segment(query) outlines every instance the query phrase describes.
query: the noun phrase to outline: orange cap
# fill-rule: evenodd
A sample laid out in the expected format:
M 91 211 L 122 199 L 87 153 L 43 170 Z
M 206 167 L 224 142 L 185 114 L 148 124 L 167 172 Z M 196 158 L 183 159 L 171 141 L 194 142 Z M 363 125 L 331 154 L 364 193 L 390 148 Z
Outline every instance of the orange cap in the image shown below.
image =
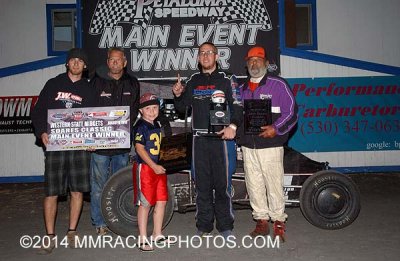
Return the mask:
M 264 59 L 266 58 L 265 51 L 266 50 L 262 47 L 252 47 L 248 52 L 246 57 L 245 60 L 247 60 L 252 57 L 258 57 Z

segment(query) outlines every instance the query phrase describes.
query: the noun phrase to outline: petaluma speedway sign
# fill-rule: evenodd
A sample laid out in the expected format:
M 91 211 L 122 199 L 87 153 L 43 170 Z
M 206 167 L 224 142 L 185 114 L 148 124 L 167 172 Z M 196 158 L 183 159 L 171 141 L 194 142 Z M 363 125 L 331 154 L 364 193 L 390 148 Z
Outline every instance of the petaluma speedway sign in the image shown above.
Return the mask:
M 83 41 L 83 46 L 89 55 L 91 69 L 104 65 L 107 58 L 107 49 L 111 47 L 123 47 L 128 60 L 128 70 L 143 79 L 157 79 L 176 77 L 177 71 L 186 77 L 198 69 L 197 61 L 198 47 L 203 42 L 213 42 L 219 49 L 219 68 L 240 75 L 246 75 L 244 58 L 249 48 L 256 45 L 261 45 L 267 49 L 270 62 L 270 71 L 278 71 L 278 1 L 264 0 L 130 0 L 99 0 L 97 1 L 82 1 Z

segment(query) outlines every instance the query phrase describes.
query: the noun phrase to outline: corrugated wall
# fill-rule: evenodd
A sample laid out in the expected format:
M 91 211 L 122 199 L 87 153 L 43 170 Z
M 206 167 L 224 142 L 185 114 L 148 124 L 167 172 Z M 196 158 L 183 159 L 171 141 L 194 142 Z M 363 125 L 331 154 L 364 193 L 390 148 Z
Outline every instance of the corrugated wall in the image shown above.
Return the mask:
M 0 151 L 1 155 L 0 160 L 0 177 L 15 176 L 30 176 L 43 175 L 44 167 L 44 156 L 41 148 L 35 145 L 35 138 L 33 134 L 8 134 L 6 135 L 0 135 Z M 39 95 L 40 92 L 47 80 L 65 71 L 65 65 L 60 65 L 48 68 L 2 78 L 0 78 L 0 90 L 1 96 L 21 96 Z
M 0 135 L 1 152 L 0 163 L 2 167 L 0 170 L 0 177 L 13 176 L 29 176 L 42 175 L 44 170 L 43 159 L 43 153 L 41 149 L 35 145 L 35 139 L 33 134 L 18 134 L 16 135 Z M 281 56 L 282 76 L 286 78 L 330 77 L 365 76 L 378 76 L 383 74 L 371 72 L 340 66 L 311 61 L 292 57 Z M 329 161 L 331 166 L 336 167 L 380 166 L 391 165 L 398 165 L 399 151 L 383 151 L 377 152 L 372 151 L 368 152 L 350 152 L 304 153 L 313 159 L 320 161 Z M 57 66 L 12 76 L 0 78 L 1 96 L 7 96 L 30 95 L 38 95 L 47 80 L 65 71 L 64 65 Z
M 367 71 L 357 69 L 338 65 L 319 62 L 303 59 L 281 55 L 281 76 L 285 78 L 303 78 L 326 77 L 340 77 L 373 76 L 383 76 L 387 74 L 385 74 Z
M 380 1 L 368 0 L 317 0 L 318 51 L 327 54 L 390 65 L 399 66 L 400 48 L 398 48 L 400 41 L 398 30 L 400 23 L 398 16 L 400 1 L 396 0 L 384 0 Z M 75 3 L 75 0 L 39 0 L 35 1 L 25 0 L 20 1 L 10 0 L 5 0 L 0 11 L 0 20 L 2 24 L 11 25 L 1 27 L 0 54 L 1 59 L 0 67 L 5 67 L 47 58 L 45 33 L 46 29 L 45 3 Z M 33 134 L 20 134 L 16 135 L 0 135 L 0 162 L 1 166 L 0 177 L 9 176 L 20 176 L 41 175 L 43 171 L 43 154 L 40 148 L 34 145 L 35 140 Z M 367 76 L 379 76 L 383 74 L 341 66 L 285 56 L 281 56 L 281 68 L 282 76 L 286 78 L 333 77 Z M 38 95 L 47 80 L 65 71 L 64 65 L 49 68 L 16 75 L 8 77 L 0 78 L 0 96 Z M 398 165 L 399 151 L 386 151 L 382 152 L 308 153 L 313 158 L 320 161 L 329 161 L 332 166 L 363 166 Z

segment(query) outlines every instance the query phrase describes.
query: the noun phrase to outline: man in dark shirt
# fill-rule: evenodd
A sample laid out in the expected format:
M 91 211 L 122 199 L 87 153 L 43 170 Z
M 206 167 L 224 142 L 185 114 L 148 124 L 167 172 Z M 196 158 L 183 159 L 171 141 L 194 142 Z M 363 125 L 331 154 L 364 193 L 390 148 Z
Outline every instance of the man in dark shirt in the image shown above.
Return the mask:
M 114 47 L 108 50 L 108 57 L 107 61 L 108 71 L 101 76 L 99 72 L 92 81 L 97 97 L 96 106 L 102 107 L 107 106 L 130 106 L 130 123 L 134 123 L 138 113 L 140 88 L 138 80 L 124 71 L 127 61 L 123 49 Z M 93 152 L 91 158 L 91 216 L 93 225 L 95 226 L 98 234 L 103 236 L 109 232 L 102 215 L 100 203 L 101 193 L 105 184 L 111 175 L 128 164 L 129 160 L 129 149 L 108 149 L 106 150 L 98 150 Z
M 44 213 L 46 232 L 50 241 L 43 245 L 40 250 L 39 254 L 47 254 L 51 253 L 55 246 L 55 224 L 57 212 L 57 201 L 59 195 L 65 195 L 68 188 L 71 196 L 69 228 L 67 234 L 68 243 L 71 248 L 75 248 L 75 242 L 77 234 L 76 230 L 83 204 L 83 192 L 88 192 L 90 189 L 89 171 L 90 153 L 86 151 L 73 150 L 71 151 L 45 151 L 45 186 Z M 59 109 L 89 107 L 94 106 L 94 96 L 87 79 L 82 78 L 83 71 L 87 66 L 87 56 L 82 49 L 74 48 L 69 51 L 66 62 L 67 72 L 49 80 L 44 87 L 34 108 L 31 116 L 37 138 L 40 139 L 45 148 L 49 142 L 49 136 L 47 132 L 47 121 L 48 109 Z

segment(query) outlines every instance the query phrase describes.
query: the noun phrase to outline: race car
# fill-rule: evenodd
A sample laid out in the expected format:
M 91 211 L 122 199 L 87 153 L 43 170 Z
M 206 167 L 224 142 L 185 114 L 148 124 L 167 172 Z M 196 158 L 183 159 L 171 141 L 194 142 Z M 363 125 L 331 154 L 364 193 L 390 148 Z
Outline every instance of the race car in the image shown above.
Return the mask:
M 312 160 L 292 148 L 285 147 L 284 160 L 284 188 L 286 199 L 286 205 L 290 207 L 300 207 L 305 218 L 313 225 L 322 229 L 332 230 L 344 228 L 352 223 L 357 217 L 360 211 L 360 194 L 356 185 L 350 177 L 329 167 L 329 162 L 319 162 Z M 163 226 L 167 226 L 175 211 L 183 212 L 195 210 L 195 185 L 190 174 L 190 135 L 182 133 L 163 140 L 162 153 L 168 157 L 161 165 L 166 166 L 168 175 L 168 182 L 169 200 L 166 207 Z M 101 210 L 108 228 L 115 233 L 122 236 L 127 236 L 138 233 L 137 222 L 137 208 L 133 203 L 132 164 L 120 170 L 109 179 L 103 190 L 101 201 Z M 232 198 L 235 208 L 250 208 L 249 199 L 246 189 L 240 148 L 238 147 L 236 171 L 232 178 Z M 152 229 L 152 213 L 149 213 L 149 229 Z

